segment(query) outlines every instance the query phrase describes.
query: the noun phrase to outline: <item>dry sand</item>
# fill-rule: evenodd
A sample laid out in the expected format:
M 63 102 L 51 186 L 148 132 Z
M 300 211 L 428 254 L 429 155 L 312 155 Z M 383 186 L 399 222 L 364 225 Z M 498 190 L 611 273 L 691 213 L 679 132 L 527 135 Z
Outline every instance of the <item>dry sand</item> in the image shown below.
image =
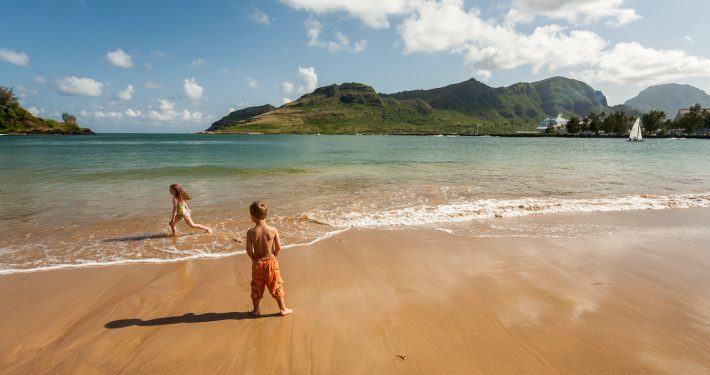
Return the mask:
M 624 236 L 537 238 L 467 238 L 430 230 L 351 230 L 312 245 L 288 249 L 279 257 L 288 305 L 297 311 L 288 317 L 278 317 L 275 302 L 267 295 L 262 303 L 263 318 L 249 319 L 250 260 L 245 256 L 164 264 L 139 264 L 49 271 L 0 276 L 0 373 L 227 373 L 231 374 L 492 373 L 625 373 L 710 374 L 710 209 L 691 209 L 578 215 L 552 215 L 521 219 L 542 225 L 557 221 L 594 226 L 595 222 L 644 229 Z

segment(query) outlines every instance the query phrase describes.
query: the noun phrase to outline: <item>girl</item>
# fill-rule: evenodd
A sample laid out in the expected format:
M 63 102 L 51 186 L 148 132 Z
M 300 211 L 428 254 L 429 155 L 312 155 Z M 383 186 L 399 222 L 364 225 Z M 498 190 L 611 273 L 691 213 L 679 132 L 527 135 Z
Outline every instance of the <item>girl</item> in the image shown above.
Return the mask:
M 176 224 L 180 219 L 184 219 L 185 221 L 190 227 L 202 229 L 207 233 L 212 233 L 213 231 L 208 227 L 199 224 L 195 224 L 191 218 L 191 211 L 187 205 L 186 201 L 191 199 L 190 195 L 186 192 L 183 189 L 180 184 L 172 184 L 170 187 L 170 192 L 173 197 L 173 205 L 172 218 L 170 222 L 170 226 L 172 230 L 172 234 L 176 235 Z

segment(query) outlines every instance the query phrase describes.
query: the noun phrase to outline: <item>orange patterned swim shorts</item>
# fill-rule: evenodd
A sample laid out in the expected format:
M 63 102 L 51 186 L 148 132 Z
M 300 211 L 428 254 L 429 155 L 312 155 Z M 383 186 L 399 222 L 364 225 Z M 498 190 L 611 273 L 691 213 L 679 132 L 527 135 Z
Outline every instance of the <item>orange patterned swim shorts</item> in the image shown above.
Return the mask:
M 253 299 L 261 299 L 263 296 L 265 287 L 268 288 L 270 294 L 276 299 L 283 297 L 285 293 L 282 286 L 282 280 L 280 276 L 278 263 L 275 257 L 254 259 L 252 265 L 251 295 Z

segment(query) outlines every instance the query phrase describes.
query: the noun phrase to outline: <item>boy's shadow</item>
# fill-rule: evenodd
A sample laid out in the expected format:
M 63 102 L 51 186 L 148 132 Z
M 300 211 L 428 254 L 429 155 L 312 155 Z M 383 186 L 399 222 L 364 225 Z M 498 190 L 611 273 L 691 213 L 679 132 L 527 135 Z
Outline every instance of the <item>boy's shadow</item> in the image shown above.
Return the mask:
M 179 316 L 164 317 L 147 320 L 137 319 L 139 318 L 115 320 L 107 323 L 103 327 L 110 329 L 124 328 L 131 326 L 155 326 L 186 323 L 200 323 L 227 320 L 232 320 L 255 319 L 269 317 L 279 317 L 280 313 L 262 314 L 258 317 L 253 317 L 250 311 L 242 312 L 209 313 L 199 314 L 189 313 Z

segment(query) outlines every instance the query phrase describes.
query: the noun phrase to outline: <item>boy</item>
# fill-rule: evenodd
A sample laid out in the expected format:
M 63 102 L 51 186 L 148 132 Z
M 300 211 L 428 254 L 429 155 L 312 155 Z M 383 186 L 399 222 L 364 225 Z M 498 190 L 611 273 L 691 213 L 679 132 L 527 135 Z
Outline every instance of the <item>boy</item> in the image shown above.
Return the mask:
M 265 219 L 269 208 L 265 203 L 258 201 L 250 205 L 251 220 L 257 225 L 247 231 L 246 251 L 252 262 L 251 296 L 253 303 L 253 316 L 258 317 L 260 313 L 259 304 L 264 292 L 265 287 L 268 287 L 269 292 L 277 302 L 282 316 L 290 314 L 294 311 L 286 307 L 278 263 L 276 259 L 281 249 L 279 234 L 277 229 L 266 224 Z

